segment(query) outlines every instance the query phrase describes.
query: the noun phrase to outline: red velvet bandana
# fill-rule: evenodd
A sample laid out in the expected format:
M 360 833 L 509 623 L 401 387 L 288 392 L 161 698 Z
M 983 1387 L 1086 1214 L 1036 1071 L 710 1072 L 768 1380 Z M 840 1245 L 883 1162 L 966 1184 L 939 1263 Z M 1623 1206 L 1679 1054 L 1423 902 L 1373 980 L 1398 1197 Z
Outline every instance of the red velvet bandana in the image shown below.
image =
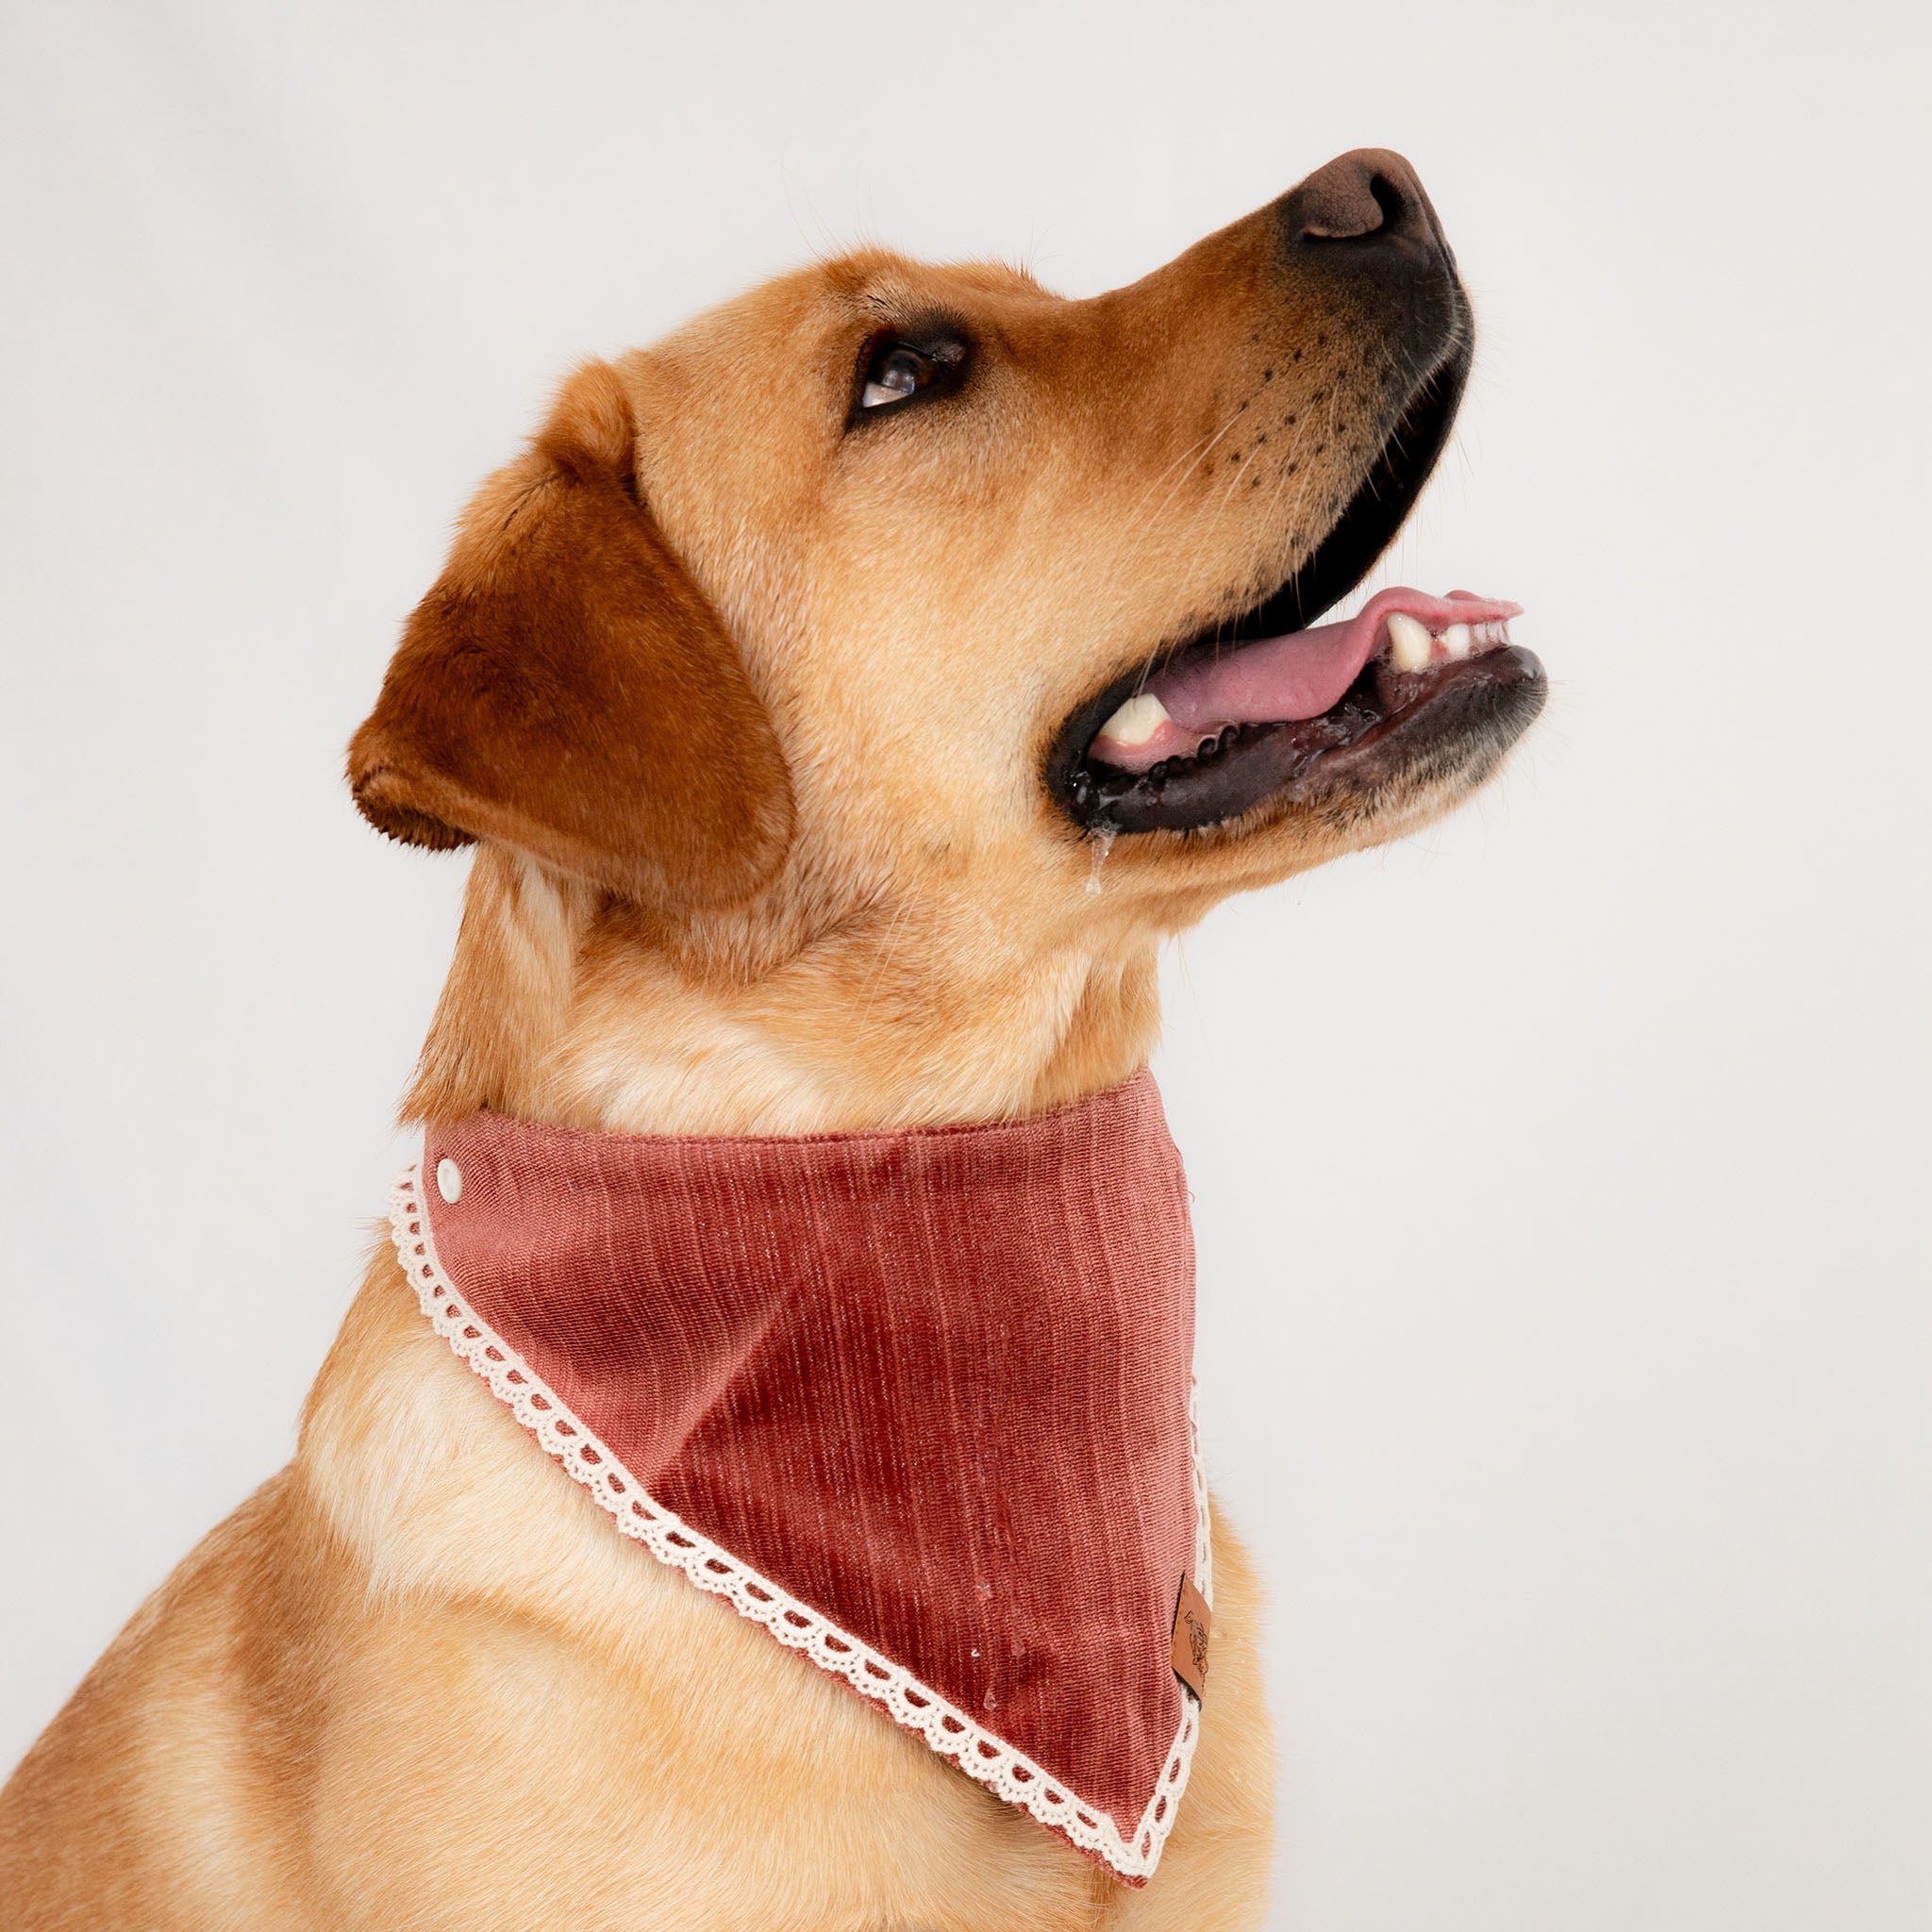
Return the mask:
M 422 1160 L 394 1193 L 396 1246 L 433 1324 L 629 1537 L 852 1687 L 967 1772 L 1136 1886 L 1153 1874 L 1185 1784 L 1199 1714 L 1174 1664 L 1200 1673 L 1206 1607 L 1191 1592 L 1174 1642 L 1182 1584 L 1210 1592 L 1206 1501 L 1194 1470 L 1191 1411 L 1193 1272 L 1185 1180 L 1149 1074 L 1120 1088 L 1018 1124 L 792 1138 L 606 1136 L 525 1124 L 486 1112 L 428 1133 Z

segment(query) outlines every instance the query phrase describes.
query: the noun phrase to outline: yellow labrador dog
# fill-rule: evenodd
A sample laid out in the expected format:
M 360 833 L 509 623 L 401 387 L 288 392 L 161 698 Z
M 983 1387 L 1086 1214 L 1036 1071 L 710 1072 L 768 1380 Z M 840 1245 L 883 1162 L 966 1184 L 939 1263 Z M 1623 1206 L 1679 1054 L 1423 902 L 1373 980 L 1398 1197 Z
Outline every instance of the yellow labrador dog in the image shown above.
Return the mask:
M 1404 519 L 1444 444 L 1469 366 L 1471 318 L 1438 217 L 1405 160 L 1351 153 L 1130 288 L 1074 302 L 1004 266 L 933 268 L 869 251 L 779 278 L 642 351 L 577 371 L 528 450 L 484 484 L 350 754 L 356 802 L 385 833 L 424 845 L 476 845 L 460 940 L 405 1113 L 436 1122 L 477 1110 L 594 1130 L 784 1134 L 1020 1118 L 1122 1082 L 1157 1036 L 1157 945 L 1221 900 L 1427 824 L 1488 778 L 1543 701 L 1541 668 L 1507 637 L 1510 605 L 1391 590 L 1346 623 L 1316 622 L 1362 578 Z M 1271 1766 L 1251 1570 L 1220 1538 L 1214 1682 L 1187 1802 L 1153 1883 L 1126 1889 L 730 1610 L 624 1541 L 429 1329 L 385 1244 L 308 1398 L 296 1459 L 205 1541 L 133 1620 L 30 1753 L 0 1802 L 0 1900 L 20 1929 L 509 1928 L 1211 1928 L 1258 1922 L 1270 1856 Z

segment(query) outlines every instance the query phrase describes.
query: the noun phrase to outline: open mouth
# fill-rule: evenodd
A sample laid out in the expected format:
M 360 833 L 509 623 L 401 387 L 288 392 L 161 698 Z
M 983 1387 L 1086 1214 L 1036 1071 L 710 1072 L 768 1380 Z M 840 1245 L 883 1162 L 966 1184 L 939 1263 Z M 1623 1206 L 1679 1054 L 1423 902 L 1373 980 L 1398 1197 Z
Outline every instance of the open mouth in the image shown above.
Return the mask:
M 1311 801 L 1349 791 L 1366 793 L 1477 737 L 1500 751 L 1540 709 L 1545 687 L 1541 663 L 1508 636 L 1520 606 L 1457 591 L 1442 598 L 1402 588 L 1381 591 L 1350 621 L 1310 627 L 1308 622 L 1358 584 L 1407 516 L 1444 445 L 1467 374 L 1467 354 L 1457 354 L 1422 386 L 1328 536 L 1288 582 L 1232 624 L 1219 625 L 1098 693 L 1065 723 L 1047 759 L 1048 787 L 1077 824 L 1101 833 L 1197 828 L 1237 818 L 1271 798 Z

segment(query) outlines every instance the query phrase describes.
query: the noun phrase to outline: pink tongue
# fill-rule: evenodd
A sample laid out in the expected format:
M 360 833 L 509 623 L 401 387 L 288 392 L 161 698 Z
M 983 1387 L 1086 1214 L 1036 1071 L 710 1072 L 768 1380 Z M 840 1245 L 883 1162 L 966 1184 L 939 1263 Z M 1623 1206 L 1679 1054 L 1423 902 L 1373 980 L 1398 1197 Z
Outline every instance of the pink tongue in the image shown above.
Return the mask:
M 1408 613 L 1437 632 L 1455 623 L 1473 624 L 1519 615 L 1521 607 L 1458 591 L 1440 599 L 1404 587 L 1380 591 L 1351 620 L 1231 647 L 1221 655 L 1202 655 L 1150 676 L 1143 689 L 1160 699 L 1172 719 L 1141 746 L 1125 746 L 1103 734 L 1094 741 L 1092 756 L 1126 770 L 1145 770 L 1164 758 L 1194 755 L 1202 739 L 1230 724 L 1297 721 L 1320 716 L 1339 702 L 1384 641 L 1386 621 L 1392 612 Z
M 1147 689 L 1159 697 L 1176 724 L 1191 728 L 1215 724 L 1299 720 L 1318 716 L 1338 703 L 1373 654 L 1374 633 L 1362 636 L 1358 619 L 1247 644 L 1220 657 L 1202 657 L 1174 671 L 1150 678 Z

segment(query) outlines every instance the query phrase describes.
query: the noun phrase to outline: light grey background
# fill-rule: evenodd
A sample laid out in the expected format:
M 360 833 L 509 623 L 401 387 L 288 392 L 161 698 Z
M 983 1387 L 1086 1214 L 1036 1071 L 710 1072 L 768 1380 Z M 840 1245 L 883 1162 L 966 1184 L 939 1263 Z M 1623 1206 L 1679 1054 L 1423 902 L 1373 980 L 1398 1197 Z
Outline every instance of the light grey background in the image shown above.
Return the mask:
M 861 7 L 12 4 L 0 26 L 4 853 L 4 1366 L 0 1756 L 22 1749 L 126 1615 L 199 1534 L 280 1462 L 402 1148 L 386 1127 L 446 962 L 464 863 L 385 847 L 349 809 L 339 758 L 470 486 L 510 450 L 574 357 L 629 346 L 769 272 L 854 240 L 1023 259 L 1070 293 L 1133 278 L 1350 145 L 1396 144 L 1418 163 L 1466 265 L 1485 343 L 1457 442 L 1415 523 L 1375 579 L 1514 595 L 1554 680 L 1550 713 L 1495 791 L 1431 836 L 1224 909 L 1170 956 L 1163 1084 L 1198 1196 L 1206 1444 L 1220 1491 L 1271 1582 L 1273 1687 L 1285 1749 L 1274 1926 L 1307 1932 L 1904 1931 L 1932 1923 L 1925 1188 L 1925 327 L 1924 36 L 1917 9 L 1671 5 Z

